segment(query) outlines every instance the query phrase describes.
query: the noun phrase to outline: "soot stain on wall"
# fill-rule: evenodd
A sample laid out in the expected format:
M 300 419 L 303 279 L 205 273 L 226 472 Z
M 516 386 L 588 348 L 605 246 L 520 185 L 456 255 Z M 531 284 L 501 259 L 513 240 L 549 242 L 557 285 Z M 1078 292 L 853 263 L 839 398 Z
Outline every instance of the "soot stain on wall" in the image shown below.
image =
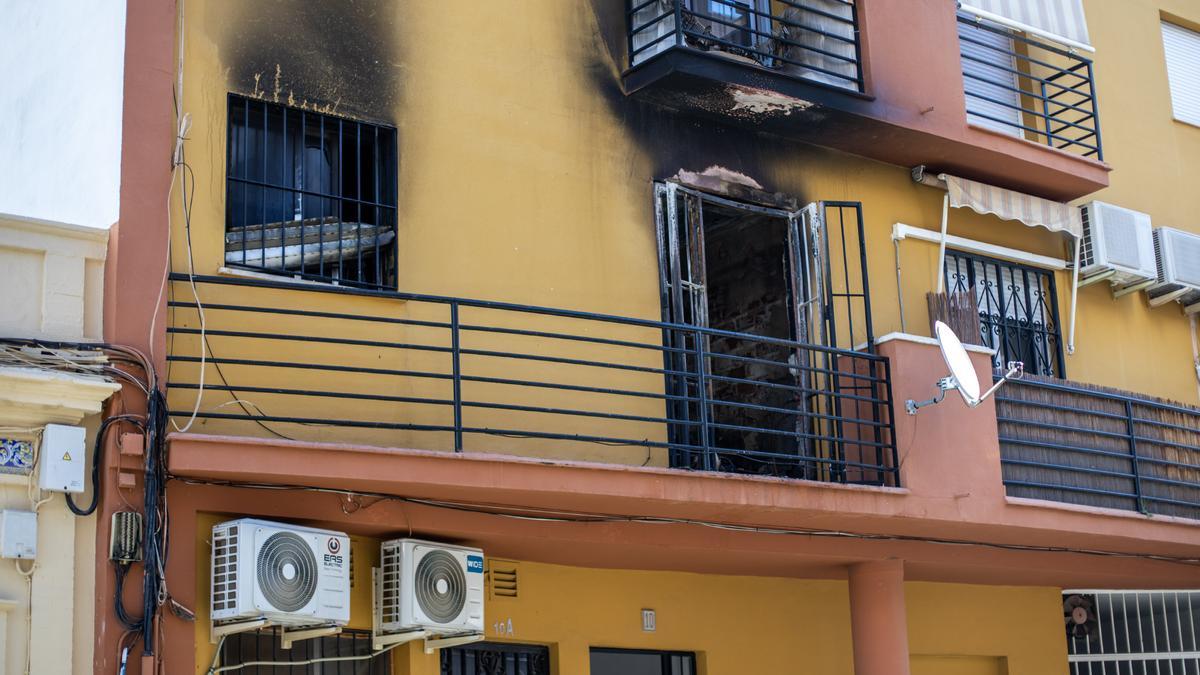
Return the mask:
M 325 3 L 306 0 L 240 0 L 215 4 L 208 19 L 221 23 L 211 34 L 217 35 L 222 63 L 229 69 L 228 84 L 232 91 L 286 104 L 393 125 L 401 89 L 402 66 L 398 36 L 398 8 L 393 0 L 354 0 L 350 2 Z
M 651 158 L 655 181 L 675 176 L 680 170 L 697 171 L 716 165 L 744 174 L 762 183 L 767 192 L 782 192 L 804 204 L 804 197 L 795 186 L 779 178 L 773 169 L 782 157 L 812 151 L 808 146 L 774 137 L 766 138 L 756 127 L 753 111 L 738 113 L 738 102 L 731 88 L 718 86 L 706 91 L 699 91 L 671 106 L 626 95 L 621 86 L 620 75 L 627 65 L 627 46 L 625 2 L 621 0 L 581 0 L 592 13 L 597 31 L 591 37 L 591 48 L 584 50 L 584 62 L 580 64 L 594 89 L 638 145 Z M 715 114 L 696 114 L 695 109 Z M 721 113 L 729 120 L 720 119 Z

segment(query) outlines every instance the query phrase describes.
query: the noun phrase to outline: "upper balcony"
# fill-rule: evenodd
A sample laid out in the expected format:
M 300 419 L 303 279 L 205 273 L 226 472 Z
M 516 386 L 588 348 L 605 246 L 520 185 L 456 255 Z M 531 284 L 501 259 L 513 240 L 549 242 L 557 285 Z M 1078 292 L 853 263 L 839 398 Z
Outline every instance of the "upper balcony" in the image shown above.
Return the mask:
M 771 476 L 847 484 L 899 485 L 887 359 L 876 355 L 718 329 L 516 304 L 230 277 L 197 277 L 202 296 L 233 285 L 237 303 L 204 302 L 202 323 L 194 300 L 183 297 L 169 302 L 178 320 L 171 327 L 169 401 L 175 422 L 198 432 L 460 452 L 490 453 Z M 312 306 L 332 299 L 345 309 L 315 312 Z
M 1092 61 L 1074 49 L 955 10 L 956 3 L 945 0 L 914 0 L 905 3 L 848 0 L 627 0 L 624 87 L 627 93 L 664 106 L 744 124 L 788 138 L 819 144 L 901 166 L 927 165 L 933 169 L 1060 201 L 1074 199 L 1107 186 L 1109 168 L 1104 164 Z

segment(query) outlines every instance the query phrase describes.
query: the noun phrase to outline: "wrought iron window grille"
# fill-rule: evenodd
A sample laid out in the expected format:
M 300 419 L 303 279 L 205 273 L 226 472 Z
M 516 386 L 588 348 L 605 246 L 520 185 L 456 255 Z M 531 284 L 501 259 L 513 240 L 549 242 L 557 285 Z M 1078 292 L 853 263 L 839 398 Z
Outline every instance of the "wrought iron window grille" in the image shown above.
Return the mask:
M 396 218 L 396 133 L 391 128 L 231 94 L 228 101 L 227 167 L 224 265 L 363 288 L 394 289 L 397 265 Z
M 1067 628 L 1067 650 L 1070 675 L 1129 675 L 1170 674 L 1188 675 L 1200 672 L 1200 592 L 1183 590 L 1068 590 L 1063 592 L 1064 618 Z
M 549 650 L 546 646 L 506 643 L 479 642 L 440 650 L 440 670 L 442 675 L 550 675 L 550 663 Z
M 979 343 L 996 351 L 993 361 L 994 370 L 1001 373 L 1009 361 L 1023 361 L 1026 374 L 1064 377 L 1063 356 L 1056 287 L 1053 272 L 1033 267 L 968 253 L 948 250 L 945 257 L 945 276 L 949 293 L 972 293 L 978 308 L 980 323 Z M 964 341 L 971 342 L 968 336 L 963 336 Z
M 308 675 L 389 675 L 392 671 L 390 652 L 372 656 L 370 632 L 344 629 L 340 634 L 298 641 L 288 649 L 282 649 L 279 629 L 265 629 L 260 631 L 237 633 L 226 636 L 221 645 L 221 664 L 228 666 L 250 663 L 280 664 L 247 668 L 239 672 L 284 672 Z M 291 663 L 327 659 L 316 663 L 287 665 Z M 351 660 L 340 660 L 346 657 L 364 657 Z

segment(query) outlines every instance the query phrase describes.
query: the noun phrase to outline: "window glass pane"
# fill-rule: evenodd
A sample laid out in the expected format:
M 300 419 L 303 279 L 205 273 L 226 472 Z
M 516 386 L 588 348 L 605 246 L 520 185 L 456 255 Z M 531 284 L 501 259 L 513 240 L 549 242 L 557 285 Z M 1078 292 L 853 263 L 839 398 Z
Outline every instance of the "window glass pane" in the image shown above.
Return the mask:
M 607 649 L 592 649 L 590 657 L 591 675 L 694 675 L 694 655 L 686 653 Z
M 1017 65 L 1014 55 L 1014 43 L 1007 30 L 988 24 L 999 31 L 959 22 L 958 26 L 968 121 L 973 124 L 1010 135 L 1023 136 L 1020 106 L 1019 81 L 1015 72 Z
M 662 656 L 658 654 L 635 652 L 593 651 L 591 655 L 591 675 L 665 675 Z

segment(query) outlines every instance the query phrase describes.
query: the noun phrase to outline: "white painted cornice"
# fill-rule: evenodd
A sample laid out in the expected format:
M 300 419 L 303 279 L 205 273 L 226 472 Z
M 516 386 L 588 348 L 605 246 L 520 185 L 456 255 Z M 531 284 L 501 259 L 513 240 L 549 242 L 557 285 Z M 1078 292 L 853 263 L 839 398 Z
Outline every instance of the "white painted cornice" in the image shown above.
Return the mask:
M 120 385 L 105 377 L 19 367 L 0 367 L 0 426 L 38 427 L 50 423 L 79 424 L 85 417 L 101 412 L 103 402 L 120 389 Z

